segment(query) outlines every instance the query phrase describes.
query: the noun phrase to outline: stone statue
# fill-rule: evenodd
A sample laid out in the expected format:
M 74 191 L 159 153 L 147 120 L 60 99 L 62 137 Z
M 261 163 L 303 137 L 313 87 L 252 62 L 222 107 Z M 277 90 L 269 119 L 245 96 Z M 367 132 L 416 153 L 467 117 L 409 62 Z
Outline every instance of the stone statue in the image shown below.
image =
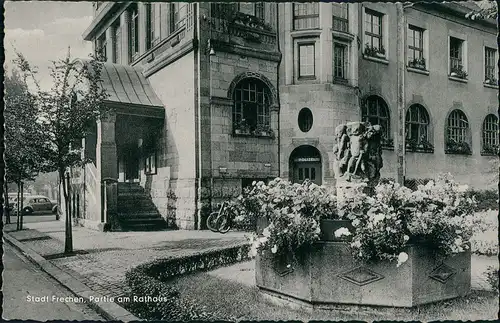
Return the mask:
M 348 148 L 349 140 L 347 133 L 347 127 L 344 123 L 340 125 L 335 128 L 335 140 L 336 142 L 334 146 L 334 172 L 336 178 L 340 177 L 345 172 L 348 161 L 350 157 Z
M 335 176 L 338 181 L 350 181 L 355 180 L 368 182 L 368 185 L 373 186 L 377 185 L 380 175 L 380 169 L 383 165 L 382 161 L 381 138 L 381 127 L 377 125 L 372 126 L 371 124 L 362 122 L 350 122 L 348 123 L 339 125 L 335 130 L 334 161 L 334 168 Z

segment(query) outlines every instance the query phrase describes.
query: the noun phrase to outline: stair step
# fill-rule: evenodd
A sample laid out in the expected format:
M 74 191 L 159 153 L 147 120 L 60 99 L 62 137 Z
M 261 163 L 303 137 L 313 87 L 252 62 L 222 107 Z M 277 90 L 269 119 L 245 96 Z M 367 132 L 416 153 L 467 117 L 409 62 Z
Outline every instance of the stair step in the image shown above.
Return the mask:
M 167 225 L 166 221 L 162 218 L 156 219 L 136 219 L 122 220 L 121 222 L 123 230 L 136 231 L 150 231 L 161 230 L 166 229 Z
M 136 211 L 134 212 L 122 212 L 118 213 L 118 218 L 121 219 L 127 220 L 134 219 L 155 219 L 162 218 L 160 213 L 156 211 L 152 212 L 144 212 Z

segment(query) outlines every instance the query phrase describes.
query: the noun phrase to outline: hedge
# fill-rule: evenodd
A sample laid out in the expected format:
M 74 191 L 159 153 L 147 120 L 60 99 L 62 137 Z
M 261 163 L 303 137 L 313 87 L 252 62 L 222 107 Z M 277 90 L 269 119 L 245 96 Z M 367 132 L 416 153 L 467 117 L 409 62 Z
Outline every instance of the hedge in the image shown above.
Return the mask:
M 135 315 L 143 319 L 152 320 L 184 321 L 191 320 L 207 320 L 214 319 L 214 314 L 201 310 L 194 305 L 180 298 L 180 292 L 175 288 L 168 285 L 167 281 L 174 277 L 198 271 L 204 271 L 213 269 L 217 267 L 231 264 L 249 259 L 249 255 L 250 245 L 245 244 L 223 249 L 213 250 L 197 253 L 182 257 L 173 257 L 164 259 L 160 259 L 144 264 L 138 266 L 130 270 L 126 274 L 126 283 L 130 288 L 130 292 L 128 296 L 131 301 L 121 304 Z M 133 302 L 133 296 L 157 298 L 161 297 L 162 301 L 147 300 L 143 302 Z
M 469 192 L 470 196 L 475 196 L 477 202 L 477 206 L 475 210 L 476 212 L 491 210 L 499 210 L 499 196 L 498 191 L 494 190 L 470 190 Z

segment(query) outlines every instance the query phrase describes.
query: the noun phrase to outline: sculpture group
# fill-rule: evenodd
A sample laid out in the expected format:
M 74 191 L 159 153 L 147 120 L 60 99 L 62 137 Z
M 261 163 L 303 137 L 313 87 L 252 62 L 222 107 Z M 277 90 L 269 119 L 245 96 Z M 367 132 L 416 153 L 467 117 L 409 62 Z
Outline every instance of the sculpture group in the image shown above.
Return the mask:
M 372 184 L 376 185 L 380 177 L 380 170 L 383 165 L 382 159 L 381 138 L 381 126 L 362 122 L 350 122 L 336 127 L 335 132 L 334 161 L 334 170 L 336 179 L 349 181 L 356 180 L 363 180 L 367 181 L 369 185 Z

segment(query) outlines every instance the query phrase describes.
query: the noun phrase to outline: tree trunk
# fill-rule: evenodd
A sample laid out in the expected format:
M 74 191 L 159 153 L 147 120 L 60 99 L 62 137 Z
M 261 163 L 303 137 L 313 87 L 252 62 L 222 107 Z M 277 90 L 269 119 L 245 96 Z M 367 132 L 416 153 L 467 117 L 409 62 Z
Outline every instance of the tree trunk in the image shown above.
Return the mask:
M 20 211 L 21 213 L 20 206 L 20 186 L 19 182 L 17 182 L 17 186 L 18 186 L 16 205 L 17 209 L 16 229 L 19 230 L 20 230 Z
M 6 180 L 4 183 L 5 188 L 4 191 L 5 209 L 5 211 L 4 211 L 6 219 L 5 222 L 6 224 L 10 224 L 11 223 L 10 218 L 10 208 L 8 194 L 8 184 Z
M 71 216 L 70 210 L 69 191 L 69 179 L 70 181 L 69 174 L 66 178 L 64 170 L 59 170 L 60 176 L 62 180 L 63 192 L 65 203 L 65 217 L 66 221 L 65 226 L 65 248 L 64 253 L 73 253 L 72 231 Z
M 20 183 L 21 187 L 21 201 L 20 203 L 21 207 L 20 218 L 20 230 L 23 230 L 23 226 L 24 206 L 24 182 L 21 181 Z

